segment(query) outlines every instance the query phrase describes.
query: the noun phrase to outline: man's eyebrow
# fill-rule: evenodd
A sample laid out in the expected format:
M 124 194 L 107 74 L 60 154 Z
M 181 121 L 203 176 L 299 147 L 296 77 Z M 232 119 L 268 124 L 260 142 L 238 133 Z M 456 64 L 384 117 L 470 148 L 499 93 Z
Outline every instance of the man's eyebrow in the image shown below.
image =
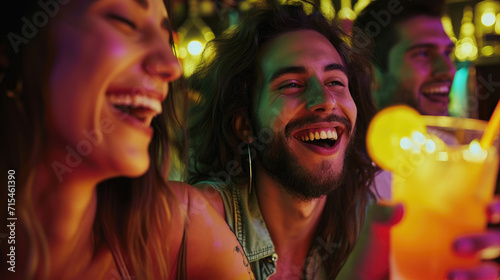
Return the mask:
M 437 46 L 436 44 L 428 43 L 417 43 L 419 44 L 415 44 L 408 47 L 406 51 L 410 51 L 415 49 L 424 48 L 436 48 Z
M 325 65 L 324 71 L 326 72 L 330 71 L 339 70 L 343 72 L 343 73 L 347 75 L 347 73 L 346 69 L 343 65 L 335 63 L 331 64 L 330 64 L 326 66 Z
M 271 82 L 276 79 L 286 74 L 302 74 L 306 73 L 306 70 L 304 66 L 287 66 L 289 67 L 284 67 L 280 68 L 273 73 L 269 81 Z
M 424 48 L 437 48 L 437 45 L 432 43 L 422 43 L 418 44 L 415 44 L 408 47 L 406 51 L 410 51 L 415 49 Z M 455 45 L 452 41 L 450 44 L 445 47 L 448 48 L 454 48 L 455 46 Z

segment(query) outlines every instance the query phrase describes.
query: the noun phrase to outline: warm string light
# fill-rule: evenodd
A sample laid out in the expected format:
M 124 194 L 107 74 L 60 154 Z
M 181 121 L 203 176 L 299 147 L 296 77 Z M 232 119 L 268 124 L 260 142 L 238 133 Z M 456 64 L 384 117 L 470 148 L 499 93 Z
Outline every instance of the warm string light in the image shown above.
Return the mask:
M 180 44 L 179 45 L 179 57 L 181 60 L 185 76 L 187 77 L 191 75 L 198 60 L 207 43 L 215 37 L 212 31 L 199 16 L 198 7 L 198 0 L 189 0 L 189 12 L 188 17 L 178 30 Z
M 373 1 L 371 0 L 358 0 L 354 6 L 354 11 L 356 14 L 357 15 L 367 6 Z
M 467 6 L 464 10 L 460 28 L 460 33 L 458 39 L 454 35 L 453 28 L 450 17 L 446 14 L 442 19 L 443 25 L 446 32 L 455 43 L 456 41 L 455 58 L 459 61 L 474 61 L 480 56 L 486 57 L 496 55 L 500 55 L 500 42 L 493 41 L 483 38 L 496 38 L 500 35 L 500 3 L 494 0 L 485 0 L 477 4 L 474 8 L 475 16 L 472 7 Z M 178 30 L 181 44 L 178 47 L 178 53 L 183 65 L 184 70 L 186 77 L 191 74 L 196 63 L 207 42 L 214 38 L 214 34 L 199 16 L 198 9 L 198 0 L 189 0 L 189 16 L 183 24 Z M 352 9 L 352 0 L 341 0 L 341 7 L 337 14 L 332 0 L 320 0 L 320 9 L 328 19 L 332 19 L 338 16 L 342 23 L 342 27 L 346 32 L 350 32 L 352 22 L 357 16 L 372 0 L 358 0 Z M 241 3 L 253 3 L 254 1 L 246 0 Z M 493 36 L 486 36 L 494 33 L 497 37 Z
M 352 9 L 352 5 L 351 0 L 341 0 L 341 8 L 338 14 L 341 23 L 341 27 L 346 33 L 350 34 L 352 30 L 352 25 L 357 16 L 355 12 Z
M 341 8 L 338 14 L 338 15 L 341 20 L 345 20 L 344 19 L 352 21 L 356 19 L 357 15 L 356 14 L 352 9 L 352 5 L 351 0 L 341 0 Z
M 479 51 L 480 49 L 479 55 L 483 57 L 489 57 L 495 55 L 500 55 L 500 40 L 498 39 L 500 35 L 500 4 L 498 1 L 486 0 L 478 3 L 475 7 L 475 15 L 476 37 L 478 41 Z
M 445 14 L 442 18 L 441 20 L 443 25 L 443 27 L 446 33 L 455 44 L 457 41 L 457 39 L 454 32 L 452 23 L 451 19 L 448 14 Z
M 331 20 L 335 18 L 335 9 L 333 4 L 331 0 L 321 0 L 320 3 L 320 7 L 321 11 L 327 19 Z
M 473 60 L 477 58 L 478 54 L 478 50 L 476 41 L 475 36 L 475 27 L 473 23 L 472 24 L 473 14 L 472 7 L 468 6 L 464 8 L 464 9 L 461 27 L 460 30 L 459 40 L 457 42 L 455 53 L 456 58 L 460 61 Z

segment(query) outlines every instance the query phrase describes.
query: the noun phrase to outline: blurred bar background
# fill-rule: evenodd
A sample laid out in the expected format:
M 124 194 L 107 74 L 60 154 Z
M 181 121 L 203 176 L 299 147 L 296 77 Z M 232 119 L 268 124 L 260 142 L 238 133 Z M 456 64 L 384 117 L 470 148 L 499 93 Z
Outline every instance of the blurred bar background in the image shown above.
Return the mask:
M 496 0 L 446 0 L 446 12 L 443 18 L 443 23 L 449 36 L 456 42 L 456 50 L 453 55 L 457 69 L 451 95 L 450 112 L 453 116 L 466 117 L 488 120 L 500 96 L 500 2 Z M 191 74 L 198 58 L 207 42 L 233 26 L 237 25 L 241 12 L 250 9 L 260 1 L 257 0 L 176 0 L 174 4 L 174 26 L 177 31 L 177 45 L 178 55 L 183 65 L 186 77 Z M 350 31 L 352 19 L 372 0 L 311 0 L 330 18 L 337 17 L 346 31 Z

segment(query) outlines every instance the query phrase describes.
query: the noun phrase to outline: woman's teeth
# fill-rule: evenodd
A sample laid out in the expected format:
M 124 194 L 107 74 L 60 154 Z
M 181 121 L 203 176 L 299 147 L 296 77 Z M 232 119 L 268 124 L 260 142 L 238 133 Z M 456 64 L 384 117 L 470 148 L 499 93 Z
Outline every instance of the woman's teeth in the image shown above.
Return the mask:
M 106 96 L 108 100 L 113 107 L 124 113 L 133 117 L 141 122 L 145 127 L 149 127 L 153 118 L 162 112 L 162 106 L 160 100 L 144 95 L 110 94 Z
M 142 95 L 125 95 L 108 95 L 107 97 L 111 104 L 116 107 L 121 107 L 144 108 L 153 111 L 156 115 L 161 113 L 162 109 L 161 103 L 158 99 L 152 98 L 148 96 Z

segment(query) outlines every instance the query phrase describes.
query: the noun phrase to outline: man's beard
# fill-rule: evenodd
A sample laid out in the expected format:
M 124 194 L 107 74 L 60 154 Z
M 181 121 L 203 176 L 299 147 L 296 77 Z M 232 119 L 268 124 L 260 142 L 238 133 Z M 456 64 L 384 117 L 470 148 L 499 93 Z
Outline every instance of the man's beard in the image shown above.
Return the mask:
M 288 193 L 304 201 L 308 201 L 322 196 L 331 194 L 338 188 L 345 183 L 348 163 L 353 146 L 353 132 L 345 150 L 343 165 L 337 172 L 333 172 L 332 163 L 325 160 L 316 168 L 312 172 L 299 163 L 299 161 L 288 146 L 284 135 L 280 134 L 269 143 L 265 145 L 261 151 L 257 151 L 257 158 L 267 174 L 282 188 Z

